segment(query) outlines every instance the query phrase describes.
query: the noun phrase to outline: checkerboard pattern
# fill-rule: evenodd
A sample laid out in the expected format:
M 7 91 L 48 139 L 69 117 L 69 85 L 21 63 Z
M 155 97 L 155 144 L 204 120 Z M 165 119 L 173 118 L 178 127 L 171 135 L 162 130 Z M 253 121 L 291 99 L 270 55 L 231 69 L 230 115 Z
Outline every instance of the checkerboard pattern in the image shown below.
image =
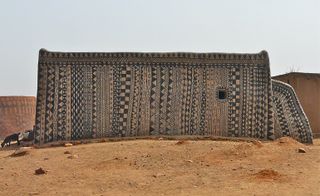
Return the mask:
M 131 68 L 132 67 L 128 66 L 123 70 L 121 71 L 120 82 L 121 82 L 119 98 L 120 101 L 119 106 L 119 112 L 118 119 L 119 125 L 118 123 L 119 128 L 122 132 L 121 133 L 122 136 L 125 136 L 126 134 L 127 129 L 128 125 L 128 118 L 130 118 L 129 113 L 130 98 L 131 88 Z
M 274 94 L 273 96 L 275 112 L 275 116 L 279 123 L 279 129 L 275 129 L 276 135 L 286 136 L 290 136 L 299 141 L 305 143 L 312 143 L 312 131 L 310 125 L 306 116 L 302 108 L 292 87 L 280 81 L 272 80 L 272 85 Z
M 240 86 L 240 68 L 235 67 L 231 67 L 230 69 L 229 67 L 229 83 L 230 87 L 229 92 L 230 90 L 229 103 L 229 117 L 228 121 L 229 131 L 228 135 L 232 137 L 239 137 L 241 132 L 240 127 L 240 118 L 241 100 L 240 95 L 241 97 Z

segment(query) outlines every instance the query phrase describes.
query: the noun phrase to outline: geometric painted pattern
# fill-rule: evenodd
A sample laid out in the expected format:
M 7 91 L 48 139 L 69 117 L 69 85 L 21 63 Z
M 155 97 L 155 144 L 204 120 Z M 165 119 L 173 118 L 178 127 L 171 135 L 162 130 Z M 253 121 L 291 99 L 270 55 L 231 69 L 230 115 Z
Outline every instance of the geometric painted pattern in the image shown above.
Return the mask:
M 36 119 L 35 143 L 40 144 L 62 140 L 73 140 L 108 137 L 121 137 L 159 135 L 200 135 L 234 137 L 249 137 L 261 139 L 274 139 L 274 127 L 272 93 L 268 54 L 264 51 L 257 54 L 192 53 L 78 53 L 50 52 L 42 48 L 39 53 L 39 64 Z M 222 101 L 218 94 L 221 90 L 225 96 Z
M 301 142 L 306 143 L 312 143 L 312 131 L 307 118 L 292 87 L 280 81 L 272 80 L 273 94 L 274 105 L 275 111 L 275 133 L 278 137 L 285 136 L 289 136 Z

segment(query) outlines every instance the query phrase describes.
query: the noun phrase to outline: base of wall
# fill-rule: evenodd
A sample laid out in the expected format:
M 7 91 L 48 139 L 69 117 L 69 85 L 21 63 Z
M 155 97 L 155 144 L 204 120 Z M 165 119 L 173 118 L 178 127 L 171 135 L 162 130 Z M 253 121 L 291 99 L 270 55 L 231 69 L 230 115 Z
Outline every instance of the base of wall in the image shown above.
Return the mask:
M 320 138 L 320 131 L 319 131 L 315 133 L 313 133 L 313 138 Z

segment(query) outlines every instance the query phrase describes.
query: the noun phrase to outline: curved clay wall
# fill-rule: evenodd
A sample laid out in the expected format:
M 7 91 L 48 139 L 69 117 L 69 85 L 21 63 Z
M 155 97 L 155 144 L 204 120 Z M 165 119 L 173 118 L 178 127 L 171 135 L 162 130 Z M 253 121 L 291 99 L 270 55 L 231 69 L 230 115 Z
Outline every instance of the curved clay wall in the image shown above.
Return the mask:
M 282 82 L 276 80 L 272 80 L 273 96 L 274 107 L 275 113 L 275 137 L 289 136 L 301 142 L 306 143 L 312 143 L 312 131 L 309 122 L 297 97 L 293 88 L 289 85 Z
M 32 96 L 0 96 L 0 138 L 3 138 L 8 135 L 12 133 L 19 132 L 32 129 L 35 121 L 35 116 L 36 98 Z

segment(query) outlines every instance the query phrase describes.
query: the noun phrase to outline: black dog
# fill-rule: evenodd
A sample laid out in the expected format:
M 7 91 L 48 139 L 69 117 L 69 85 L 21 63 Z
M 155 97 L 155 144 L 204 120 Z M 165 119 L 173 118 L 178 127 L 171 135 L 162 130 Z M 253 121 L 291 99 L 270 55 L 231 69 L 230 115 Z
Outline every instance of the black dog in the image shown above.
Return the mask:
M 3 148 L 7 143 L 9 147 L 12 140 L 13 141 L 17 141 L 17 144 L 20 145 L 19 137 L 19 133 L 15 133 L 15 134 L 10 135 L 5 138 L 1 145 L 2 147 Z

